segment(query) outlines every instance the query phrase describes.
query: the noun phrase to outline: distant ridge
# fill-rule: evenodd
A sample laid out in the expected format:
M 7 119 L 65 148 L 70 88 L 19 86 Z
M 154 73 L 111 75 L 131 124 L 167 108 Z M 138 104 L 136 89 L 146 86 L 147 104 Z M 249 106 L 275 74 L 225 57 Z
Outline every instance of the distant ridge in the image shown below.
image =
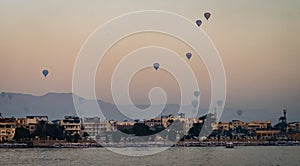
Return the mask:
M 5 95 L 0 95 L 0 111 L 4 117 L 25 117 L 29 115 L 48 115 L 50 120 L 60 119 L 67 115 L 77 115 L 73 102 L 73 98 L 72 93 L 55 93 L 51 92 L 40 96 L 35 96 L 30 94 L 14 93 L 5 93 Z M 115 105 L 101 100 L 98 100 L 99 105 L 103 113 L 107 119 L 124 120 L 128 119 L 121 113 L 120 113 Z M 179 108 L 179 105 L 173 104 L 168 104 L 162 114 L 176 114 Z M 144 107 L 146 106 L 140 105 L 137 107 Z M 85 102 L 91 102 L 85 99 L 84 98 Z
M 40 96 L 36 95 L 17 93 L 13 93 L 5 92 L 5 94 L 0 92 L 0 111 L 4 117 L 25 117 L 29 115 L 48 115 L 50 120 L 60 119 L 67 115 L 77 115 L 76 111 L 74 107 L 72 93 L 57 93 L 53 92 L 41 95 Z M 230 121 L 234 119 L 239 119 L 244 121 L 261 120 L 270 120 L 274 123 L 277 123 L 278 118 L 281 114 L 281 108 L 278 108 L 278 113 L 264 110 L 261 109 L 244 111 L 243 116 L 239 117 L 236 113 L 237 109 L 225 107 L 225 109 L 222 114 L 221 121 Z M 98 103 L 108 121 L 110 119 L 122 121 L 128 119 L 121 113 L 120 113 L 115 105 L 98 99 Z M 167 104 L 164 110 L 161 115 L 177 114 L 179 108 L 179 104 Z M 288 120 L 295 121 L 299 121 L 297 118 L 299 114 L 296 112 L 288 112 Z M 198 116 L 200 116 L 206 113 L 207 109 L 200 108 Z M 136 105 L 140 108 L 148 107 L 143 105 Z M 83 99 L 87 102 L 92 102 L 89 100 Z M 186 106 L 186 109 L 193 109 L 191 108 Z M 289 117 L 293 117 L 290 120 Z

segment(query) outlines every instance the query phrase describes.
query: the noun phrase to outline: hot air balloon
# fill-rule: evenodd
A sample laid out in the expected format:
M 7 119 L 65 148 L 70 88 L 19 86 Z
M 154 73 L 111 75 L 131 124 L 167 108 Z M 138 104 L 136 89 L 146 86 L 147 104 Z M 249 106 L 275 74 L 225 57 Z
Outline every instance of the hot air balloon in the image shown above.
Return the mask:
M 202 23 L 202 21 L 200 20 L 196 20 L 196 23 L 198 27 L 200 27 Z
M 237 110 L 238 117 L 239 115 L 240 117 L 243 113 L 243 111 L 241 110 Z
M 49 73 L 49 71 L 45 69 L 45 70 L 42 71 L 42 73 L 44 76 L 44 78 L 45 76 L 46 78 Z
M 200 93 L 199 91 L 194 91 L 194 96 L 197 97 L 201 94 Z
M 186 56 L 188 60 L 189 59 L 192 57 L 192 54 L 188 52 L 187 54 L 186 52 Z
M 158 63 L 154 63 L 153 66 L 155 70 L 158 70 L 160 66 L 160 64 Z
M 193 100 L 192 102 L 192 106 L 195 107 L 199 106 L 198 105 L 198 101 L 197 100 Z
M 217 103 L 218 106 L 220 107 L 222 104 L 223 103 L 222 100 L 218 100 Z
M 208 21 L 209 17 L 210 19 L 211 13 L 207 12 L 205 14 L 204 12 L 204 16 Z

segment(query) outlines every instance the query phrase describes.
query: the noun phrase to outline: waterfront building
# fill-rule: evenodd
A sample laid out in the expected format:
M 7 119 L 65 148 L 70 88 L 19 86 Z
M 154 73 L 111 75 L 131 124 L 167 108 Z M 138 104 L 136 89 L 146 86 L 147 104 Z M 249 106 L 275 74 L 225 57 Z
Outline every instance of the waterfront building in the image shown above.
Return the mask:
M 98 134 L 99 134 L 100 130 L 100 117 L 85 117 L 84 119 L 83 117 L 84 132 L 86 132 L 89 136 L 91 138 L 95 139 Z
M 48 116 L 27 116 L 26 119 L 26 128 L 30 131 L 28 132 L 33 133 L 35 131 L 38 124 L 43 121 L 43 122 L 48 123 Z
M 131 129 L 134 125 L 136 122 L 134 121 L 129 121 L 125 120 L 121 122 L 119 122 L 119 121 L 115 123 L 116 127 L 118 130 Z
M 300 133 L 300 122 L 290 122 L 288 125 L 288 131 L 294 133 Z
M 152 118 L 154 119 L 147 120 L 145 121 L 145 125 L 150 126 L 148 127 L 152 130 L 156 130 L 154 129 L 161 126 L 163 126 L 162 123 L 162 119 L 160 118 Z
M 274 138 L 278 136 L 279 136 L 280 132 L 280 130 L 268 130 L 262 129 L 258 129 L 256 130 L 257 138 L 260 139 L 265 139 Z
M 221 129 L 223 131 L 227 131 L 232 127 L 231 124 L 232 123 L 226 122 L 220 122 L 215 125 L 217 125 L 217 129 Z
M 89 137 L 95 140 L 98 135 L 102 135 L 103 133 L 108 132 L 114 131 L 114 126 L 108 121 L 101 122 L 100 119 L 100 117 L 84 117 L 83 120 L 84 132 L 88 133 Z
M 17 122 L 15 118 L 0 118 L 0 142 L 9 141 L 10 141 L 14 138 L 16 126 Z
M 27 125 L 26 118 L 18 118 L 17 121 L 17 127 L 21 127 L 26 128 Z
M 231 122 L 233 130 L 234 129 L 235 129 L 239 127 L 243 129 L 247 129 L 248 128 L 248 124 L 249 123 L 238 120 L 232 120 Z
M 253 121 L 249 123 L 248 126 L 248 130 L 251 131 L 255 131 L 259 129 L 269 129 L 273 126 L 271 126 L 271 121 Z
M 80 134 L 81 132 L 81 128 L 82 126 L 80 118 L 75 116 L 64 116 L 66 117 L 62 120 L 60 120 L 59 125 L 64 127 L 65 131 L 65 134 L 71 135 Z

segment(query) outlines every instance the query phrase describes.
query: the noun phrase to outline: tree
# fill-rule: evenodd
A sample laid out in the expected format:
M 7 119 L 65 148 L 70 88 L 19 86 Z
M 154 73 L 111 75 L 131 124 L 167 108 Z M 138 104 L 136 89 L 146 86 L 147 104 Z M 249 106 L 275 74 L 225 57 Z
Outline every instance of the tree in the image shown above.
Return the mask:
M 148 126 L 143 123 L 138 123 L 134 124 L 134 125 L 132 129 L 134 135 L 135 133 L 135 136 L 146 136 L 154 134 L 152 133 L 154 132 L 149 129 L 149 126 Z
M 29 130 L 26 129 L 22 127 L 17 127 L 15 131 L 14 139 L 18 141 L 24 141 L 26 139 L 30 138 L 30 134 Z
M 81 137 L 80 136 L 77 132 L 74 136 L 74 142 L 77 143 L 79 139 L 80 141 Z
M 64 129 L 63 127 L 56 124 L 49 124 L 43 121 L 41 121 L 37 126 L 37 127 L 32 136 L 37 136 L 41 138 L 46 138 L 48 136 L 52 139 L 54 140 L 57 139 L 61 140 L 65 138 L 64 133 Z
M 83 135 L 85 141 L 89 135 L 87 132 L 84 132 Z

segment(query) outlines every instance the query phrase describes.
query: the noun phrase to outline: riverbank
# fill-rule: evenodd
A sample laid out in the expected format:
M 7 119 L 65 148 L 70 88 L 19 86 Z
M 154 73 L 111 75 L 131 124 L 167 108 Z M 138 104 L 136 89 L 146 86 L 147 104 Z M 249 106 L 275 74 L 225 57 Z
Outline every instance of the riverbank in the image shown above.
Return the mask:
M 181 141 L 176 144 L 173 144 L 169 142 L 146 142 L 124 143 L 106 143 L 100 144 L 94 141 L 85 141 L 74 143 L 66 142 L 62 140 L 58 141 L 35 141 L 23 143 L 0 143 L 0 148 L 90 148 L 113 147 L 167 147 L 220 147 L 224 146 L 225 147 L 227 143 L 231 143 L 235 146 L 300 146 L 300 141 Z

